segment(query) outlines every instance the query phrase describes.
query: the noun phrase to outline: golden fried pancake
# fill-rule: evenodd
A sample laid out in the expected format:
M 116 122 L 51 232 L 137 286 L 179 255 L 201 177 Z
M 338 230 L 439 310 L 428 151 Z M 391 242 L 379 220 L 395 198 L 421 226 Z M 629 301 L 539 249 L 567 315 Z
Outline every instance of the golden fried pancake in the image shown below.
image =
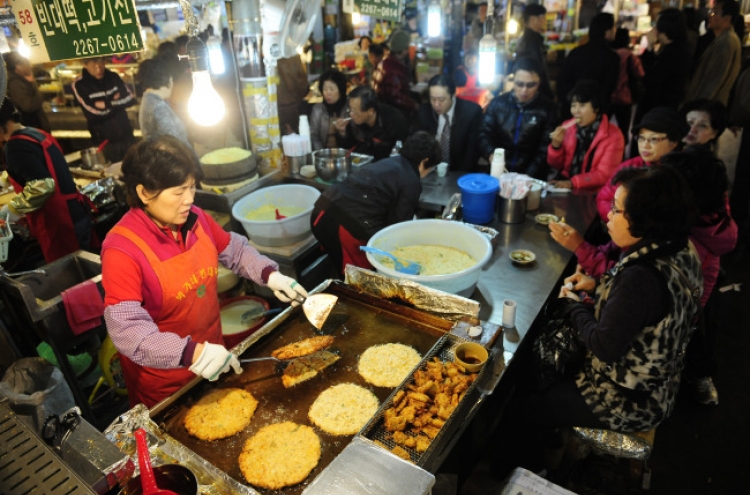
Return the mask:
M 311 427 L 290 422 L 284 422 L 265 426 L 246 442 L 239 457 L 239 467 L 246 480 L 254 486 L 275 490 L 302 482 L 318 464 L 321 452 L 320 440 Z
M 417 351 L 411 347 L 401 344 L 386 344 L 369 347 L 360 357 L 357 371 L 367 382 L 379 387 L 397 387 L 421 361 L 421 357 Z
M 358 385 L 350 383 L 344 383 L 329 388 L 321 393 L 316 399 L 309 410 L 308 417 L 313 423 L 327 433 L 334 435 L 352 435 L 358 432 L 377 411 L 379 406 L 379 402 L 376 396 L 370 391 Z
M 295 358 L 308 355 L 328 347 L 333 343 L 335 337 L 328 335 L 323 336 L 318 336 L 310 338 L 284 346 L 275 350 L 271 354 L 272 356 L 283 360 Z
M 188 433 L 202 440 L 214 440 L 229 437 L 243 430 L 249 424 L 258 404 L 257 400 L 247 391 L 236 388 L 227 388 L 213 391 L 202 398 L 189 409 L 184 419 L 184 425 Z
M 293 361 L 286 367 L 282 376 L 282 382 L 285 388 L 290 388 L 298 384 L 314 377 L 321 371 L 341 359 L 337 354 L 324 350 L 313 353 L 310 355 L 301 357 Z

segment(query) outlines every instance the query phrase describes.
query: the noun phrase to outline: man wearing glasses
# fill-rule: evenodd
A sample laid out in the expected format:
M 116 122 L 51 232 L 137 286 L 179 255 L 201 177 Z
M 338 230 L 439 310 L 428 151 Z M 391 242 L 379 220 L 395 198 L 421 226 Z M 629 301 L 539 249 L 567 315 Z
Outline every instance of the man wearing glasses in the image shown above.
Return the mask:
M 714 32 L 715 38 L 698 60 L 698 65 L 687 87 L 686 102 L 702 98 L 717 101 L 727 106 L 731 90 L 740 71 L 741 63 L 741 43 L 733 28 L 733 18 L 739 15 L 739 4 L 734 0 L 716 0 L 707 20 L 707 28 Z
M 428 82 L 429 102 L 421 105 L 418 112 L 419 128 L 434 136 L 441 145 L 442 155 L 442 161 L 448 163 L 451 170 L 470 171 L 476 171 L 479 157 L 478 148 L 478 131 L 482 116 L 482 109 L 478 104 L 456 97 L 456 86 L 452 78 L 446 75 L 436 75 Z
M 523 173 L 535 178 L 547 180 L 547 147 L 550 142 L 550 135 L 557 125 L 558 119 L 554 102 L 542 95 L 539 90 L 542 70 L 537 60 L 527 58 L 516 61 L 514 77 L 514 89 L 493 99 L 488 106 L 479 129 L 479 145 L 480 155 L 490 161 L 495 148 L 505 149 L 505 165 L 508 171 Z

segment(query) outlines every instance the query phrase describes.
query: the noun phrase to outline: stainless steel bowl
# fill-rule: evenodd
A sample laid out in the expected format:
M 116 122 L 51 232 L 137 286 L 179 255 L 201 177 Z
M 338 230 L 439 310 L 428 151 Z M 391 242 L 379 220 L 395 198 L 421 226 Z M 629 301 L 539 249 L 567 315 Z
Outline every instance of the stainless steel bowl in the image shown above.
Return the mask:
M 318 176 L 323 180 L 328 181 L 336 180 L 341 181 L 345 179 L 351 170 L 351 166 L 352 162 L 351 155 L 347 150 L 339 148 L 332 148 L 319 150 L 312 153 L 314 166 Z

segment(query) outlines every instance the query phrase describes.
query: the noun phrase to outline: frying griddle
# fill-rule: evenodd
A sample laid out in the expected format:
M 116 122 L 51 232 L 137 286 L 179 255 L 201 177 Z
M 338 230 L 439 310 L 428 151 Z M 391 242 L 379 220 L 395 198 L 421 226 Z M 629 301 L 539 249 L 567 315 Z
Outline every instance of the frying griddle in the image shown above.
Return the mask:
M 367 383 L 357 372 L 357 362 L 362 352 L 376 344 L 399 343 L 411 346 L 423 356 L 429 353 L 440 337 L 451 329 L 451 322 L 399 304 L 360 293 L 343 284 L 332 283 L 325 291 L 338 295 L 339 299 L 321 332 L 333 335 L 336 339 L 331 349 L 340 355 L 341 359 L 314 378 L 289 389 L 284 388 L 281 382 L 281 370 L 272 362 L 253 363 L 245 366 L 241 376 L 230 372 L 222 375 L 217 382 L 200 381 L 189 390 L 177 392 L 175 401 L 154 414 L 151 418 L 179 442 L 239 482 L 247 484 L 239 468 L 238 459 L 245 441 L 266 425 L 287 421 L 313 426 L 307 417 L 309 408 L 320 393 L 334 385 L 344 383 L 355 383 L 372 391 L 382 404 L 393 393 L 393 388 L 376 387 Z M 230 387 L 242 388 L 250 392 L 260 403 L 250 424 L 244 431 L 230 438 L 210 442 L 199 440 L 189 435 L 183 425 L 184 416 L 190 407 L 207 393 L 216 389 Z M 253 344 L 242 354 L 242 358 L 267 356 L 277 348 L 321 333 L 310 324 L 299 309 L 286 315 L 286 319 Z M 314 427 L 321 441 L 321 460 L 304 482 L 281 490 L 286 494 L 299 494 L 344 448 L 353 436 L 332 436 Z M 271 490 L 265 490 L 252 486 L 261 493 L 279 493 Z

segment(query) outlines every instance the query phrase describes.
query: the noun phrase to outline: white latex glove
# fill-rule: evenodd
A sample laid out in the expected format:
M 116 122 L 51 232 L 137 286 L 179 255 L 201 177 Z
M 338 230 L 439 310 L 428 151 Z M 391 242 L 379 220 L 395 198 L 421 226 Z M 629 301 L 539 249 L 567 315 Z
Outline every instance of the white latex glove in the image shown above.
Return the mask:
M 267 286 L 274 291 L 274 295 L 281 301 L 287 303 L 291 302 L 295 306 L 304 300 L 308 295 L 307 291 L 294 279 L 286 276 L 277 271 L 270 273 L 268 280 Z
M 202 351 L 198 359 L 193 365 L 189 367 L 190 371 L 211 381 L 215 381 L 221 373 L 229 371 L 230 367 L 233 368 L 236 374 L 242 374 L 242 369 L 239 362 L 235 356 L 222 346 L 217 344 L 213 344 L 206 342 Z

